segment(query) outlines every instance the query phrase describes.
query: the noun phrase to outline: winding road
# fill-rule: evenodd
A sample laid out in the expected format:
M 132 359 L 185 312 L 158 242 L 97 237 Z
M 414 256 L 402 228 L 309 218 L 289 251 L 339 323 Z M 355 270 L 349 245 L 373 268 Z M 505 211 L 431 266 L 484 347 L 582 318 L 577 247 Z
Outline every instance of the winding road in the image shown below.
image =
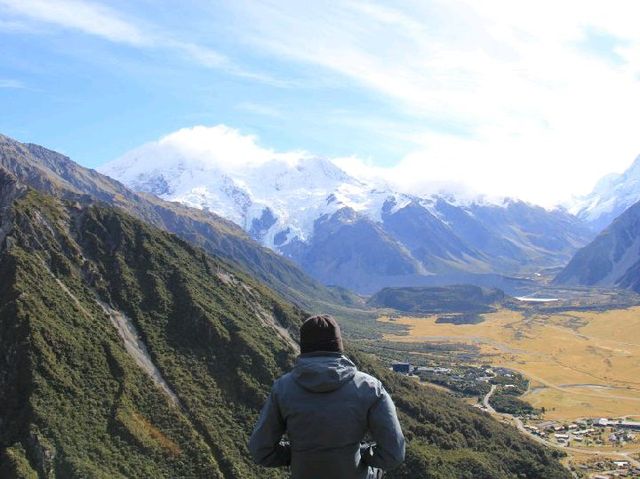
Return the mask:
M 501 415 L 490 405 L 489 401 L 491 397 L 494 393 L 497 388 L 497 386 L 496 385 L 492 385 L 490 390 L 484 397 L 482 403 L 486 411 L 492 414 L 499 415 Z
M 497 389 L 497 385 L 492 385 L 490 391 L 483 397 L 482 401 L 483 409 L 493 415 L 504 420 L 514 423 L 517 429 L 522 433 L 536 442 L 551 448 L 578 453 L 590 455 L 599 455 L 614 456 L 627 461 L 635 467 L 640 468 L 640 462 L 631 456 L 636 452 L 621 452 L 579 448 L 563 446 L 552 442 L 534 434 L 525 428 L 523 422 L 519 417 L 504 413 L 497 412 L 490 404 L 490 399 Z

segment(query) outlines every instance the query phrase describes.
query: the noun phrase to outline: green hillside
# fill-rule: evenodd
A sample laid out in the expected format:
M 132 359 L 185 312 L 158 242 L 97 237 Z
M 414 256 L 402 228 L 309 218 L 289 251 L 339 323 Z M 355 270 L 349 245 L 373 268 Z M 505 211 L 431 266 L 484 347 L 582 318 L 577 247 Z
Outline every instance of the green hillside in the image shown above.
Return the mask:
M 0 425 L 0 478 L 138 478 L 161 477 L 212 478 L 286 478 L 286 472 L 262 469 L 250 463 L 246 446 L 248 435 L 273 380 L 292 365 L 296 354 L 294 336 L 304 313 L 225 262 L 111 207 L 69 202 L 21 188 L 7 174 L 0 174 L 0 277 Z M 388 477 L 560 478 L 569 476 L 551 454 L 480 412 L 404 377 L 393 376 L 369 356 L 353 353 L 362 368 L 381 377 L 395 398 L 409 442 L 407 462 Z
M 25 449 L 31 467 L 43 477 L 119 477 L 258 477 L 261 472 L 249 462 L 245 447 L 248 433 L 265 393 L 265 386 L 291 364 L 295 349 L 274 332 L 295 328 L 302 314 L 244 276 L 172 236 L 156 231 L 121 213 L 102 207 L 79 208 L 30 192 L 15 205 L 13 229 L 9 233 L 0 265 L 3 279 L 1 322 L 3 351 L 12 351 L 2 363 L 2 424 L 2 444 L 11 448 L 4 455 L 21 458 Z M 140 368 L 125 349 L 116 330 L 98 300 L 130 317 L 159 372 L 179 400 L 175 403 Z

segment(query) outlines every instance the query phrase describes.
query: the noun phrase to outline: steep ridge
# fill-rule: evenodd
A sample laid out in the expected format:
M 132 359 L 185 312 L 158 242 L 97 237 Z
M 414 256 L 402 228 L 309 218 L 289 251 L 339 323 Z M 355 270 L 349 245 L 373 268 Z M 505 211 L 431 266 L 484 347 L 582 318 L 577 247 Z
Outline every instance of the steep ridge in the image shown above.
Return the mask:
M 372 286 L 389 281 L 392 277 L 405 278 L 411 274 L 417 275 L 424 271 L 420 264 L 394 237 L 389 234 L 378 224 L 358 214 L 350 208 L 343 208 L 330 217 L 319 219 L 316 223 L 314 240 L 311 244 L 305 245 L 298 242 L 291 243 L 283 247 L 283 252 L 288 253 L 308 272 L 323 283 L 355 288 L 361 292 L 368 292 Z
M 326 284 L 336 284 L 368 295 L 385 286 L 407 286 L 448 285 L 452 281 L 503 287 L 506 276 L 535 272 L 544 267 L 556 267 L 565 264 L 576 250 L 593 236 L 576 218 L 561 210 L 551 211 L 518 201 L 506 201 L 503 205 L 477 204 L 457 206 L 440 198 L 425 200 L 407 198 L 402 205 L 391 199 L 383 204 L 379 221 L 350 207 L 343 207 L 331 215 L 323 215 L 315 221 L 312 237 L 306 242 L 295 239 L 275 248 L 291 258 L 315 278 Z
M 501 205 L 483 204 L 477 203 L 469 206 L 469 213 L 485 228 L 493 232 L 492 245 L 486 249 L 486 254 L 495 255 L 507 262 L 520 262 L 526 267 L 541 265 L 562 265 L 581 246 L 585 245 L 593 236 L 581 221 L 563 209 L 547 210 L 539 206 L 529 204 L 519 200 L 507 199 Z M 505 245 L 505 240 L 511 244 Z
M 590 193 L 584 196 L 576 198 L 568 205 L 569 210 L 581 219 L 595 231 L 600 232 L 606 228 L 620 215 L 628 208 L 640 200 L 640 156 L 638 156 L 632 164 L 621 174 L 612 173 L 601 178 Z
M 0 249 L 0 391 L 0 473 L 2 477 L 78 478 L 117 477 L 272 478 L 286 477 L 284 471 L 260 469 L 249 462 L 246 440 L 273 379 L 290 367 L 297 352 L 290 342 L 304 314 L 232 266 L 118 210 L 100 205 L 85 206 L 27 190 L 0 169 L 1 224 L 5 234 Z M 371 357 L 351 352 L 361 368 L 379 375 L 396 400 L 408 442 L 407 462 L 388 477 L 413 479 L 417 477 L 565 478 L 569 476 L 549 452 L 477 410 L 381 368 Z M 132 355 L 109 316 L 122 313 L 129 319 L 145 356 L 180 402 L 178 406 Z
M 572 259 L 554 280 L 556 284 L 613 287 L 620 287 L 640 292 L 640 203 L 636 203 L 625 211 L 618 217 L 588 245 L 578 251 Z
M 82 202 L 97 200 L 118 207 L 152 225 L 176 234 L 187 241 L 236 264 L 252 275 L 267 283 L 288 299 L 311 308 L 315 300 L 341 303 L 344 299 L 308 276 L 290 261 L 251 240 L 242 229 L 231 222 L 209 212 L 162 200 L 152 195 L 139 194 L 127 188 L 119 182 L 97 172 L 80 166 L 65 156 L 37 145 L 20 143 L 0 134 L 0 165 L 17 176 L 25 184 L 45 193 Z
M 330 160 L 301 154 L 295 157 L 274 153 L 268 158 L 248 158 L 226 162 L 223 154 L 211 146 L 204 152 L 186 129 L 135 149 L 99 169 L 104 173 L 118 179 L 135 190 L 157 194 L 166 199 L 213 211 L 237 224 L 262 244 L 292 259 L 315 278 L 326 284 L 335 284 L 367 294 L 388 285 L 430 284 L 434 279 L 457 273 L 514 275 L 565 264 L 577 248 L 585 244 L 592 235 L 575 217 L 560 209 L 551 211 L 519 201 L 506 200 L 496 205 L 479 199 L 464 201 L 440 195 L 412 195 L 401 193 L 379 180 L 366 180 L 349 175 Z M 197 127 L 198 135 L 214 134 L 222 127 Z
M 151 477 L 158 474 L 179 477 L 280 477 L 275 473 L 263 474 L 249 461 L 244 444 L 267 385 L 290 364 L 296 350 L 281 338 L 275 328 L 294 330 L 303 314 L 221 261 L 210 258 L 177 239 L 154 230 L 121 213 L 100 207 L 79 208 L 29 191 L 13 208 L 14 225 L 5 239 L 0 268 L 6 281 L 2 299 L 2 350 L 7 352 L 0 367 L 2 382 L 2 424 L 11 426 L 3 429 L 1 443 L 6 447 L 19 443 L 33 469 L 43 477 Z M 129 327 L 127 342 L 112 320 L 119 314 L 121 326 Z M 255 312 L 271 317 L 271 322 L 258 320 Z M 216 272 L 234 280 L 234 285 L 220 279 Z

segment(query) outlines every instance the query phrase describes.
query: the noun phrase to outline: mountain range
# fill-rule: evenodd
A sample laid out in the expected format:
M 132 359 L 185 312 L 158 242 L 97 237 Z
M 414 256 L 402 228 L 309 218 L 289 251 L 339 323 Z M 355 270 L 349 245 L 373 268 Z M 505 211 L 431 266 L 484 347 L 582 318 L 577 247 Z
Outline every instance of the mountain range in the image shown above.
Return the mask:
M 476 201 L 459 202 L 449 196 L 421 198 L 391 191 L 354 179 L 329 161 L 316 158 L 274 159 L 278 173 L 269 177 L 270 167 L 246 168 L 244 181 L 226 176 L 226 184 L 238 183 L 248 192 L 251 175 L 264 180 L 261 184 L 264 201 L 252 203 L 251 196 L 242 196 L 247 199 L 243 227 L 219 215 L 205 204 L 164 200 L 146 191 L 154 188 L 136 183 L 135 178 L 157 178 L 158 171 L 136 172 L 141 163 L 133 157 L 127 180 L 142 191 L 136 192 L 109 177 L 79 165 L 62 155 L 37 145 L 23 144 L 0 135 L 0 165 L 17 174 L 25 185 L 62 198 L 82 196 L 120 208 L 146 222 L 177 235 L 226 260 L 274 288 L 287 299 L 310 310 L 361 304 L 361 300 L 343 289 L 325 286 L 333 283 L 371 293 L 388 286 L 428 286 L 463 283 L 500 288 L 511 293 L 520 291 L 521 284 L 506 277 L 506 273 L 566 263 L 555 284 L 638 288 L 635 270 L 640 254 L 637 247 L 633 208 L 588 244 L 599 221 L 633 204 L 639 190 L 640 161 L 636 160 L 624 174 L 605 177 L 588 197 L 592 208 L 585 208 L 585 199 L 576 201 L 570 209 L 576 216 L 562 209 L 551 211 L 511 199 L 498 204 Z M 297 220 L 318 215 L 310 229 L 298 228 L 299 234 L 281 246 L 265 243 L 265 238 L 277 239 L 277 226 L 287 218 L 295 225 L 305 225 Z M 218 178 L 203 167 L 198 171 L 184 167 L 179 168 L 202 184 L 203 179 Z M 334 200 L 319 202 L 328 188 L 334 188 Z M 302 217 L 288 212 L 288 205 L 299 205 Z M 176 159 L 172 154 L 161 164 L 162 170 Z M 225 195 L 228 205 L 238 206 L 232 195 Z M 274 198 L 279 208 L 266 206 L 267 199 Z M 122 160 L 104 169 L 113 171 Z M 616 206 L 604 213 L 603 205 Z M 570 261 L 572 251 L 580 249 Z
M 4 478 L 121 478 L 174 477 L 213 478 L 284 478 L 286 471 L 259 468 L 251 463 L 246 446 L 248 435 L 274 378 L 290 368 L 298 351 L 296 339 L 304 312 L 261 281 L 264 265 L 254 265 L 253 275 L 242 254 L 252 250 L 255 259 L 270 258 L 265 271 L 272 272 L 275 286 L 296 285 L 291 275 L 279 280 L 276 273 L 289 270 L 239 231 L 215 216 L 135 194 L 118 183 L 77 165 L 62 155 L 2 137 L 0 149 L 0 351 L 0 476 Z M 388 478 L 569 478 L 554 454 L 485 414 L 441 392 L 395 374 L 348 344 L 349 354 L 360 368 L 381 378 L 395 400 L 408 443 L 406 462 Z M 167 225 L 191 225 L 179 235 L 167 232 Z M 160 220 L 162 213 L 175 215 L 172 221 Z M 318 286 L 319 294 L 332 294 Z
M 346 287 L 361 293 L 371 293 L 385 286 L 430 285 L 473 281 L 503 287 L 501 275 L 530 274 L 542 268 L 564 265 L 577 249 L 587 243 L 593 234 L 577 218 L 562 209 L 549 210 L 517 200 L 505 199 L 496 203 L 480 200 L 460 200 L 444 195 L 417 196 L 398 192 L 381 181 L 366 181 L 349 175 L 330 160 L 309 156 L 288 157 L 277 156 L 231 165 L 206 152 L 179 149 L 168 140 L 145 145 L 100 168 L 101 172 L 122 182 L 136 191 L 157 195 L 164 199 L 215 213 L 234 222 L 258 242 L 292 260 L 322 284 Z

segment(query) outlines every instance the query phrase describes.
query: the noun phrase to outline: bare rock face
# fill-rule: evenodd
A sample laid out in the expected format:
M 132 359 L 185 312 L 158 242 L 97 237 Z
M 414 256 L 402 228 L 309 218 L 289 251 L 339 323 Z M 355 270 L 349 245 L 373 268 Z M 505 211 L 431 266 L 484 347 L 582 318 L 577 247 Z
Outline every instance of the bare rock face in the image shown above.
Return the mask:
M 29 435 L 27 441 L 28 453 L 32 458 L 33 467 L 38 471 L 40 476 L 47 479 L 51 478 L 55 478 L 55 468 L 56 450 L 42 434 L 36 430 L 32 430 Z
M 16 177 L 10 172 L 0 166 L 0 208 L 7 208 L 20 193 L 24 191 L 24 187 L 20 186 Z
M 14 200 L 24 192 L 25 188 L 19 185 L 15 176 L 5 169 L 0 166 L 0 251 L 5 247 L 5 241 L 11 228 L 11 206 Z

